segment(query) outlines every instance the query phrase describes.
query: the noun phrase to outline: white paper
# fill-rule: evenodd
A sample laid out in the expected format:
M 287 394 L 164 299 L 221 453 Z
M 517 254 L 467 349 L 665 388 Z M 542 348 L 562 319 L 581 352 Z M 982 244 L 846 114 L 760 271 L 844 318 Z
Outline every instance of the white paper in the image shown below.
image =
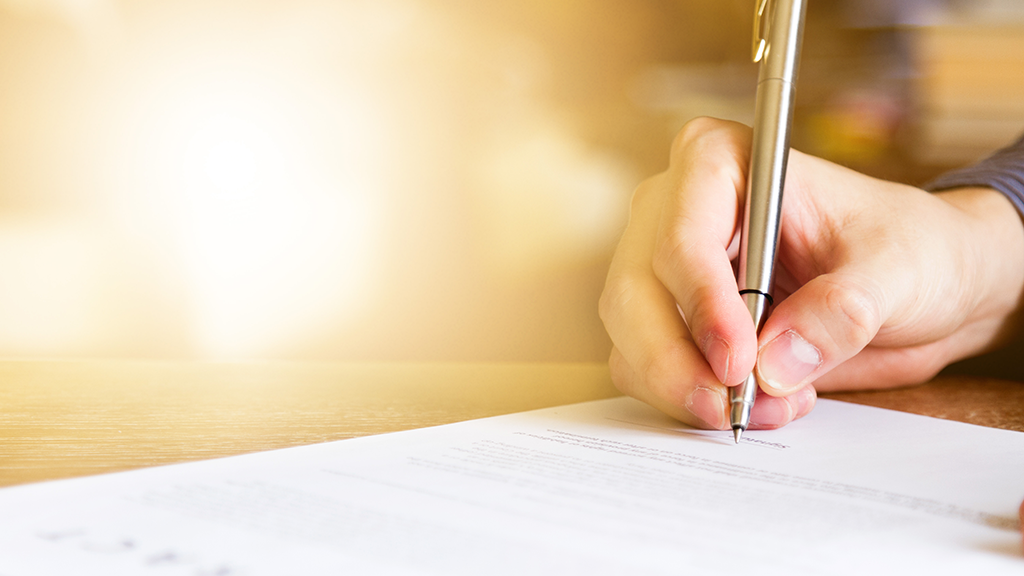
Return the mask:
M 645 574 L 1024 574 L 1017 510 L 1024 495 L 1024 434 L 822 400 L 811 415 L 778 431 L 748 431 L 737 447 L 730 432 L 692 430 L 631 399 L 619 398 L 412 431 L 221 459 L 0 490 L 0 576 L 157 574 L 198 576 L 352 574 Z

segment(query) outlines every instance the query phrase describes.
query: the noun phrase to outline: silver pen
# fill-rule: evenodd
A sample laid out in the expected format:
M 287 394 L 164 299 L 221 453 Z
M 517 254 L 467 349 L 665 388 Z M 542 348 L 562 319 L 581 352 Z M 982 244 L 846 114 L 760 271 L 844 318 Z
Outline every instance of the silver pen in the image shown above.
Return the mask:
M 746 304 L 756 330 L 760 332 L 772 303 L 771 291 L 780 231 L 782 198 L 789 152 L 796 83 L 806 7 L 806 0 L 755 0 L 753 60 L 760 63 L 757 88 L 752 147 L 742 230 L 738 274 L 739 293 Z M 751 373 L 741 385 L 730 388 L 730 418 L 736 444 L 748 426 L 758 387 L 755 374 Z

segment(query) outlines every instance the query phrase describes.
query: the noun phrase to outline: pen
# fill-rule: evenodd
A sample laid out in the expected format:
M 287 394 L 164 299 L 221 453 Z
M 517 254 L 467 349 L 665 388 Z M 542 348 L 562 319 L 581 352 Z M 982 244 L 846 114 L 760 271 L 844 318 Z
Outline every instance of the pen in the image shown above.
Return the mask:
M 741 236 L 738 288 L 752 318 L 755 330 L 759 333 L 772 303 L 771 290 L 780 230 L 782 197 L 789 152 L 789 142 L 795 98 L 795 88 L 806 7 L 806 0 L 755 0 L 753 60 L 760 63 L 756 100 L 752 147 Z M 758 387 L 753 371 L 741 385 L 730 388 L 730 418 L 736 444 L 748 426 Z

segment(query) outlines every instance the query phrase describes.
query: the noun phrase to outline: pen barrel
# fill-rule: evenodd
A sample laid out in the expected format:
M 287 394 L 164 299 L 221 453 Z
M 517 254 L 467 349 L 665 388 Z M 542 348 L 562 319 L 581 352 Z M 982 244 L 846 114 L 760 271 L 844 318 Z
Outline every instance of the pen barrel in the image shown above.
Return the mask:
M 749 425 L 750 419 L 750 415 L 756 396 L 758 385 L 754 373 L 751 373 L 743 383 L 738 386 L 730 388 L 730 420 L 733 427 L 737 427 L 745 431 Z
M 790 127 L 792 122 L 794 92 L 792 83 L 772 78 L 759 83 L 757 93 L 756 123 L 754 127 L 750 169 L 748 178 L 741 239 L 738 283 L 740 290 L 752 290 L 770 296 L 781 227 L 781 213 L 783 190 L 788 160 Z
M 766 53 L 761 64 L 756 94 L 755 119 L 741 240 L 738 285 L 741 291 L 750 290 L 770 296 L 781 225 L 782 198 L 788 160 L 795 99 L 795 84 L 798 71 L 806 4 L 804 0 L 777 0 L 769 4 L 772 8 Z
M 769 78 L 779 78 L 795 84 L 799 67 L 806 7 L 806 0 L 775 0 L 769 3 L 771 10 L 764 54 L 759 72 L 759 82 Z
M 753 371 L 742 384 L 729 388 L 730 412 L 730 419 L 733 426 L 737 426 L 745 430 L 749 422 L 750 411 L 754 404 L 758 387 L 757 381 Z M 746 293 L 742 295 L 758 333 L 766 319 L 769 305 L 768 297 L 759 293 Z
M 741 238 L 738 286 L 752 319 L 755 330 L 759 333 L 772 303 L 771 292 L 781 229 L 782 198 L 787 168 L 795 98 L 795 83 L 798 70 L 806 5 L 804 0 L 775 0 L 770 6 L 767 42 L 760 69 L 756 96 L 755 119 Z M 734 431 L 747 430 L 758 387 L 756 376 L 752 372 L 742 384 L 730 388 L 730 418 Z

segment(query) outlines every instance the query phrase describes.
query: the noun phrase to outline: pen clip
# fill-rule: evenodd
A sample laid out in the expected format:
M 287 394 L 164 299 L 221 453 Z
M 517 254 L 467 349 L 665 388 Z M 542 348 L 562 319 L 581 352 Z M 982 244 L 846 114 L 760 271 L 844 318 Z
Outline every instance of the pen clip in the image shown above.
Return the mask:
M 755 63 L 760 61 L 764 56 L 768 48 L 767 38 L 771 24 L 770 17 L 771 12 L 768 8 L 769 0 L 755 0 L 753 34 L 752 57 Z

